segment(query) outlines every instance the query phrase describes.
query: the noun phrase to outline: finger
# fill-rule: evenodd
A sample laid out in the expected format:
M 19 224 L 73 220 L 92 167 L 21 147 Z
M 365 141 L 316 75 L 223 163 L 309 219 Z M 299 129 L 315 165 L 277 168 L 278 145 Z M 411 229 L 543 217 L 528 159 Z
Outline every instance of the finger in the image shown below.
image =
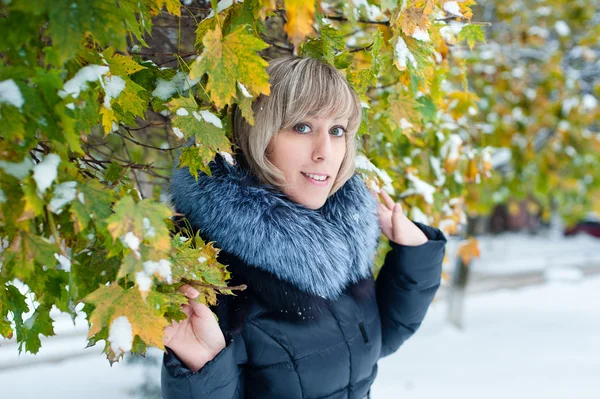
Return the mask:
M 198 290 L 188 284 L 185 284 L 178 288 L 180 292 L 185 295 L 189 298 L 195 298 L 199 296 L 199 294 Z
M 401 205 L 397 203 L 395 203 L 392 214 L 392 230 L 393 240 L 395 240 L 400 232 L 398 230 L 401 225 L 401 218 L 404 216 Z
M 183 304 L 185 305 L 182 305 L 182 311 L 187 315 L 185 316 L 190 317 L 193 313 L 194 311 L 192 306 Z M 192 300 L 188 301 L 191 302 L 192 302 Z
M 209 308 L 205 305 L 199 302 L 194 300 L 190 300 L 189 303 L 192 308 L 195 315 L 196 316 L 201 318 L 207 316 L 207 309 L 209 313 L 212 313 Z
M 385 191 L 386 190 L 381 190 L 381 196 L 383 197 L 385 205 L 386 205 L 389 210 L 393 210 L 395 205 L 394 201 L 393 200 Z

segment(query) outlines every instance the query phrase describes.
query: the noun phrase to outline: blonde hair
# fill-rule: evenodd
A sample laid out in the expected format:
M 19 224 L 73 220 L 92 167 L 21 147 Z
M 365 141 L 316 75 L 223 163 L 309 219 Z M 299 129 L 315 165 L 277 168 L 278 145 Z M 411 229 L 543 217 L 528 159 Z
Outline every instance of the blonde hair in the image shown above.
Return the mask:
M 362 111 L 359 98 L 341 73 L 334 67 L 316 59 L 299 57 L 282 57 L 271 61 L 266 69 L 269 76 L 271 87 L 271 96 L 260 95 L 252 104 L 254 115 L 254 126 L 250 125 L 242 116 L 239 108 L 235 109 L 233 116 L 233 128 L 235 144 L 239 147 L 251 172 L 263 183 L 270 184 L 281 189 L 285 184 L 284 174 L 268 160 L 266 152 L 271 139 L 277 135 L 280 130 L 291 128 L 308 116 L 348 118 L 345 137 L 346 143 L 346 152 L 329 195 L 333 194 L 351 178 L 355 169 L 354 160 L 356 153 L 356 133 L 360 125 Z

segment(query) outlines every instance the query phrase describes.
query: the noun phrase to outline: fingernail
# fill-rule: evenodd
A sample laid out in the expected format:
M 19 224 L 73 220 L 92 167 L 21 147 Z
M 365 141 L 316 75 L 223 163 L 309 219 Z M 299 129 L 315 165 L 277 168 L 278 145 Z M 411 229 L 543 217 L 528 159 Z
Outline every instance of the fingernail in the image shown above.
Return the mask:
M 191 287 L 189 288 L 188 289 L 188 296 L 193 297 L 191 298 L 196 298 L 199 294 L 198 290 L 192 287 Z

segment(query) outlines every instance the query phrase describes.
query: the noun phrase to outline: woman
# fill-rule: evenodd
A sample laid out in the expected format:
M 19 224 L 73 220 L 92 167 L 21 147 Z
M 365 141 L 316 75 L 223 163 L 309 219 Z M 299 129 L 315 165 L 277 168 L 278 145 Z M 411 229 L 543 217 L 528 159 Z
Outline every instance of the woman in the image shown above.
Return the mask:
M 376 375 L 378 359 L 394 352 L 420 325 L 439 285 L 446 238 L 438 229 L 409 221 L 389 196 L 382 191 L 382 203 L 354 172 L 355 138 L 361 116 L 360 101 L 338 70 L 315 59 L 292 57 L 273 60 L 268 68 L 272 95 L 259 97 L 253 104 L 256 124 L 249 126 L 237 110 L 234 114 L 234 136 L 238 150 L 235 161 L 218 155 L 211 164 L 212 178 L 201 173 L 197 183 L 186 168 L 175 170 L 171 185 L 172 202 L 177 212 L 184 214 L 195 230 L 222 249 L 218 260 L 229 267 L 232 285 L 245 284 L 249 287 L 237 296 L 222 296 L 214 310 L 218 317 L 218 324 L 209 308 L 192 300 L 199 292 L 187 285 L 180 289 L 191 299 L 184 309 L 189 318 L 164 330 L 167 352 L 162 366 L 162 398 L 289 398 L 366 398 Z M 391 247 L 376 282 L 371 272 L 380 230 L 389 238 Z

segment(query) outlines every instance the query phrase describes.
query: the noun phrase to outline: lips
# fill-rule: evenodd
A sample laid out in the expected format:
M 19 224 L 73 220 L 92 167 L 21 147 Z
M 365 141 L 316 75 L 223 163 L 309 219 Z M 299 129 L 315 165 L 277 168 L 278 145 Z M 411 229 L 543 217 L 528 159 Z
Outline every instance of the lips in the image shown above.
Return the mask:
M 301 172 L 302 175 L 310 182 L 318 186 L 327 186 L 329 182 L 330 178 L 330 176 L 326 174 L 314 173 L 310 173 Z M 317 180 L 309 176 L 309 174 L 311 175 L 320 176 L 325 176 L 327 177 L 323 180 Z

